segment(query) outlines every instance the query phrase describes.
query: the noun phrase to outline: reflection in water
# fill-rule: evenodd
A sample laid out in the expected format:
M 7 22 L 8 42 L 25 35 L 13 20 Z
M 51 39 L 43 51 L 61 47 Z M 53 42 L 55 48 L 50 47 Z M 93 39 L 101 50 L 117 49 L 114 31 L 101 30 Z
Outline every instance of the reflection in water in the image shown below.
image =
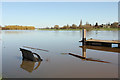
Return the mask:
M 30 33 L 34 31 L 35 30 L 28 30 L 30 31 L 22 30 L 1 30 L 4 31 L 5 34 L 21 34 L 26 33 L 24 34 L 29 33 Z
M 22 64 L 20 66 L 21 68 L 29 72 L 33 72 L 31 71 L 35 70 L 40 66 L 41 62 L 42 61 L 36 62 L 26 60 L 22 60 Z M 36 67 L 35 68 L 35 63 L 38 63 Z
M 75 57 L 79 58 L 83 60 L 90 61 L 100 62 L 105 63 L 111 63 L 106 61 L 101 60 L 97 60 L 89 58 L 86 58 L 86 47 L 83 46 L 82 49 L 82 56 L 71 53 L 68 54 L 71 55 Z
M 44 51 L 49 52 L 48 50 L 47 50 L 36 48 L 25 46 L 22 47 L 33 49 Z
M 91 46 L 88 45 L 84 46 L 78 46 L 83 49 L 88 49 L 97 50 L 110 52 L 115 52 L 120 53 L 120 48 L 115 48 L 109 47 L 105 47 L 101 46 L 103 47 L 99 46 Z
M 84 47 L 82 50 L 82 56 L 85 57 L 86 57 L 86 49 Z

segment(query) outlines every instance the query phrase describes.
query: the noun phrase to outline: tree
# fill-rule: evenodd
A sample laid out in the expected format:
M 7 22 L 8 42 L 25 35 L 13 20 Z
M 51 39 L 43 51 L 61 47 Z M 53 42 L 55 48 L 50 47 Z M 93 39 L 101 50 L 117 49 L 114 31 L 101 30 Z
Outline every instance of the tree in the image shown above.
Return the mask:
M 115 23 L 111 24 L 111 27 L 114 28 L 118 27 L 118 22 L 113 22 Z
M 67 29 L 67 26 L 65 25 L 61 28 L 63 29 Z
M 67 23 L 67 29 L 71 28 L 70 27 Z
M 92 25 L 87 22 L 86 23 L 83 27 L 84 28 L 89 29 L 87 28 L 92 28 Z
M 73 24 L 72 24 L 71 28 L 73 29 L 77 29 L 77 25 Z
M 118 24 L 118 28 L 120 28 L 120 21 Z
M 98 25 L 98 23 L 96 21 L 95 27 L 99 26 Z
M 65 25 L 60 29 L 69 29 L 70 27 L 68 24 L 66 25 Z
M 55 25 L 54 28 L 55 29 L 59 29 L 59 25 Z
M 2 30 L 1 24 L 0 26 L 0 30 Z
M 49 27 L 44 28 L 47 29 L 49 29 Z
M 110 22 L 109 21 L 107 25 L 110 26 Z
M 54 29 L 52 26 L 51 29 Z

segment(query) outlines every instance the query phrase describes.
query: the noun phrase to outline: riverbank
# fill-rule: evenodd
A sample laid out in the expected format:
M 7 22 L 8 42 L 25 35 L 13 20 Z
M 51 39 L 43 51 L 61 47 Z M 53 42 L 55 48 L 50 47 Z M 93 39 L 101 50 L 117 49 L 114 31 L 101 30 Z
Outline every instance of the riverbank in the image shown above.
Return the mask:
M 103 31 L 116 31 L 120 30 L 120 28 L 91 28 L 86 30 L 90 31 L 93 30 L 98 31 L 96 30 Z M 55 31 L 78 31 L 83 29 L 36 29 L 38 30 L 42 30 Z
M 120 28 L 90 28 L 85 30 L 89 31 L 93 31 L 91 30 L 96 31 L 116 31 L 120 30 Z M 37 29 L 37 28 L 34 30 L 40 30 L 53 31 L 79 31 L 83 29 Z
M 94 29 L 91 30 L 98 30 L 105 31 L 103 30 L 108 31 L 115 31 L 120 30 L 120 28 L 98 28 Z

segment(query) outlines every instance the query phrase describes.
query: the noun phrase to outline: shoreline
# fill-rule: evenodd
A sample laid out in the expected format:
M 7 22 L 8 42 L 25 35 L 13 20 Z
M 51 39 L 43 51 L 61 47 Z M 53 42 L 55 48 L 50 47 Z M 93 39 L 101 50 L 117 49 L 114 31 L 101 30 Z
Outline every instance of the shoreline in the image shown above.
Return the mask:
M 97 29 L 94 28 L 92 29 L 85 29 L 88 31 L 119 31 L 120 29 L 120 28 L 95 28 Z M 54 31 L 78 31 L 83 29 L 38 29 L 36 30 L 41 30 Z
M 120 28 L 92 28 L 88 29 L 85 30 L 89 31 L 119 31 L 120 29 Z M 40 30 L 53 31 L 79 31 L 83 29 L 34 29 L 38 31 Z M 30 31 L 28 30 L 21 30 L 24 31 Z M 22 31 L 20 30 L 15 30 L 18 31 Z M 32 29 L 31 31 L 33 31 Z M 1 29 L 1 31 L 2 31 L 2 30 Z M 6 30 L 5 29 L 5 31 L 6 31 Z M 9 30 L 8 29 L 8 31 L 9 31 Z

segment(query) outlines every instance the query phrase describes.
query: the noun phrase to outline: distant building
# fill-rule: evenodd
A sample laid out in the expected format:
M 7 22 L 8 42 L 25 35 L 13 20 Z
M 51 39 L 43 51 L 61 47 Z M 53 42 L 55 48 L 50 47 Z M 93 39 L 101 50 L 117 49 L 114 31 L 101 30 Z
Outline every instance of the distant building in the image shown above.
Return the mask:
M 80 22 L 79 28 L 82 28 L 82 19 Z

